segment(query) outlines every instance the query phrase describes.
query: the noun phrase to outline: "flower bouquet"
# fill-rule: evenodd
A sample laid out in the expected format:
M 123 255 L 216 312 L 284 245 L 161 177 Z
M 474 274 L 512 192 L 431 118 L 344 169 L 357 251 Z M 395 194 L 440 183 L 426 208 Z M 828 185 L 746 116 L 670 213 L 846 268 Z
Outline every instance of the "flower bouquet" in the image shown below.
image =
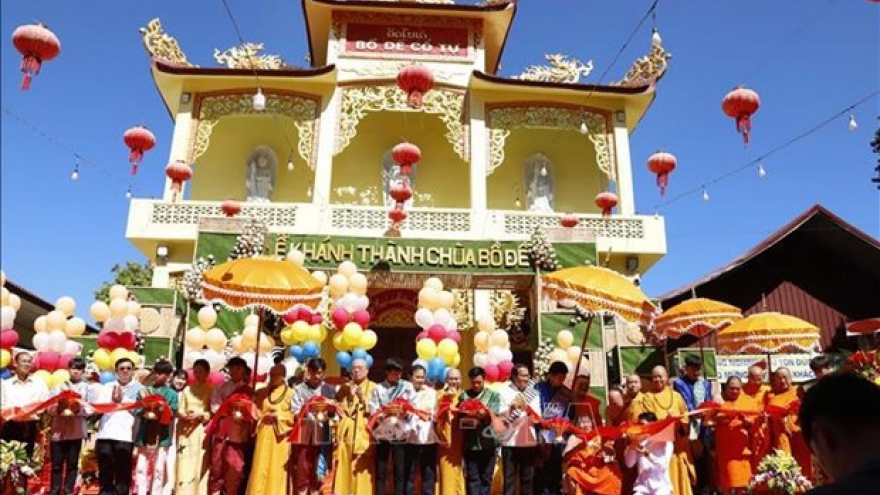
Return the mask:
M 756 473 L 751 479 L 747 488 L 748 493 L 754 495 L 797 495 L 805 493 L 812 488 L 812 483 L 802 475 L 800 467 L 791 455 L 781 450 L 776 450 L 764 458 L 759 465 Z
M 0 485 L 4 491 L 0 495 L 24 495 L 27 485 L 27 479 L 33 476 L 41 467 L 36 460 L 32 461 L 26 453 L 25 443 L 17 441 L 10 441 L 0 440 Z

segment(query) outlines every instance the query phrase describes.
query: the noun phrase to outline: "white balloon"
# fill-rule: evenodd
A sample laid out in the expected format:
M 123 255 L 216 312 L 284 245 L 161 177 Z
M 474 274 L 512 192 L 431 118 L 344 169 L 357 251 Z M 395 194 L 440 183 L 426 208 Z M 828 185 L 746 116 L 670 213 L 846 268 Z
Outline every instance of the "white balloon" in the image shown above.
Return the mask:
M 258 374 L 262 375 L 263 374 L 267 374 L 270 370 L 273 365 L 274 365 L 274 361 L 271 354 L 267 353 L 268 354 L 261 355 L 258 365 Z
M 370 301 L 369 302 L 369 297 L 365 295 L 362 295 L 358 296 L 358 301 L 357 305 L 358 309 L 362 310 L 366 310 L 368 308 Z
M 48 346 L 51 351 L 58 353 L 62 353 L 65 348 L 65 344 L 67 341 L 67 337 L 66 333 L 62 330 L 54 330 L 48 333 Z
M 453 319 L 452 315 L 448 309 L 442 308 L 435 311 L 433 315 L 434 317 L 434 323 L 446 326 L 447 322 Z
M 288 377 L 294 375 L 296 371 L 299 366 L 299 362 L 294 356 L 289 356 L 281 362 L 285 366 Z
M 505 356 L 504 349 L 496 347 L 490 347 L 488 354 L 488 360 L 490 364 L 495 365 L 499 363 L 504 361 Z
M 124 331 L 126 327 L 125 322 L 123 318 L 110 318 L 104 323 L 103 328 L 115 332 L 120 332 Z
M 326 273 L 327 272 L 319 271 L 313 271 L 312 275 L 317 281 L 323 285 L 326 285 L 328 281 L 328 277 Z
M 247 327 L 258 327 L 259 323 L 259 316 L 255 314 L 251 314 L 246 317 L 244 321 L 244 326 Z
M 340 263 L 338 269 L 338 273 L 343 275 L 347 277 L 350 277 L 357 272 L 357 267 L 352 261 L 347 260 Z
M 305 256 L 303 252 L 297 249 L 295 249 L 288 252 L 286 259 L 298 266 L 302 267 L 305 260 Z
M 225 363 L 225 357 L 222 353 L 212 350 L 206 350 L 203 354 L 204 359 L 208 361 L 211 371 L 216 372 L 222 370 Z
M 6 330 L 14 328 L 14 321 L 16 316 L 16 312 L 12 306 L 3 306 L 0 309 L 0 330 Z
M 453 317 L 446 322 L 445 321 L 444 326 L 447 330 L 448 331 L 452 331 L 457 329 L 457 323 Z
M 139 327 L 139 319 L 135 316 L 130 314 L 123 317 L 124 329 L 129 332 L 135 332 Z
M 512 361 L 513 359 L 513 354 L 511 350 L 509 349 L 503 349 L 501 353 L 500 352 L 501 358 L 502 356 L 501 362 L 508 361 Z
M 353 293 L 347 293 L 342 299 L 342 308 L 349 312 L 349 313 L 353 313 L 359 309 L 359 300 L 357 295 Z
M 9 294 L 8 301 L 8 305 L 10 306 L 16 311 L 20 310 L 21 305 L 21 301 L 20 297 L 16 294 Z
M 49 351 L 49 334 L 46 332 L 41 332 L 35 334 L 33 338 L 33 345 L 36 351 Z
M 431 310 L 426 308 L 421 308 L 416 311 L 415 316 L 415 321 L 420 328 L 425 329 L 434 324 L 434 318 L 433 314 Z
M 201 352 L 194 350 L 187 350 L 184 355 L 184 368 L 192 368 L 194 363 L 199 359 L 203 359 L 203 355 Z
M 67 340 L 64 347 L 63 354 L 72 355 L 77 355 L 81 352 L 83 348 L 82 344 L 79 343 L 73 340 Z
M 481 331 L 490 332 L 490 333 L 496 329 L 496 325 L 493 316 L 484 316 L 477 321 L 478 329 Z
M 252 351 L 247 351 L 249 352 L 242 353 L 240 357 L 242 358 L 251 370 L 253 370 L 255 362 L 256 354 Z
M 474 365 L 480 367 L 484 367 L 489 364 L 488 357 L 489 356 L 485 353 L 478 352 L 474 354 L 473 359 Z

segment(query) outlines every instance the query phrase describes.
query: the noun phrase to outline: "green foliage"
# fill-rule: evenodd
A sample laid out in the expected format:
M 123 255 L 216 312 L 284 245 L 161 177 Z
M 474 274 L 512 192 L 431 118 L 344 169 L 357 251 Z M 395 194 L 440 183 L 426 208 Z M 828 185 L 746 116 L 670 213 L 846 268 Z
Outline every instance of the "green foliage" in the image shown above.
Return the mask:
M 114 279 L 105 282 L 94 292 L 95 299 L 109 303 L 109 291 L 112 286 L 117 284 L 129 287 L 148 287 L 152 285 L 153 269 L 149 263 L 141 263 L 130 261 L 122 265 L 116 264 L 110 269 Z
M 880 155 L 880 127 L 875 131 L 874 137 L 870 144 L 874 153 Z M 877 184 L 877 188 L 880 189 L 880 156 L 878 156 L 877 162 L 877 166 L 875 169 L 877 176 L 871 180 Z

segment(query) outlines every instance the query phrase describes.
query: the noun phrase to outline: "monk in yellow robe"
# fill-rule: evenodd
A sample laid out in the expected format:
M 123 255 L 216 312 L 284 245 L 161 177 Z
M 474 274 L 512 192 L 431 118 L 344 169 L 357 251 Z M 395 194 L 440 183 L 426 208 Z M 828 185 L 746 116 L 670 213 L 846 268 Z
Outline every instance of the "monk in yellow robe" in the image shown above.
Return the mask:
M 759 418 L 760 405 L 753 404 L 750 398 L 742 394 L 743 385 L 740 379 L 736 377 L 730 377 L 727 381 L 724 393 L 724 402 L 717 412 L 715 419 L 716 449 L 716 458 L 719 487 L 727 494 L 741 493 L 746 488 L 754 472 L 752 463 L 751 438 L 751 425 Z M 751 410 L 755 414 L 744 414 Z
M 252 467 L 247 488 L 248 495 L 273 495 L 286 493 L 289 475 L 288 468 L 290 456 L 290 445 L 288 437 L 293 424 L 293 416 L 291 408 L 292 390 L 286 383 L 286 367 L 279 363 L 270 369 L 268 386 L 256 391 L 254 395 L 254 402 L 261 415 L 257 424 L 255 448 Z
M 363 360 L 357 359 L 352 362 L 350 373 L 351 381 L 339 387 L 336 399 L 345 416 L 340 419 L 337 428 L 337 442 L 335 455 L 334 480 L 333 493 L 348 495 L 373 495 L 373 472 L 375 468 L 375 449 L 367 426 L 369 419 L 369 400 L 375 388 L 375 383 L 367 379 L 367 363 Z
M 772 390 L 766 397 L 768 407 L 780 410 L 790 410 L 787 414 L 770 416 L 770 442 L 772 449 L 778 449 L 791 454 L 798 463 L 804 476 L 812 479 L 811 453 L 801 433 L 796 404 L 800 401 L 801 389 L 793 385 L 791 373 L 788 368 L 780 367 L 774 372 Z
M 637 407 L 633 407 L 632 413 L 636 416 L 644 412 L 653 412 L 661 422 L 669 416 L 682 417 L 677 426 L 672 457 L 669 467 L 669 473 L 673 488 L 673 495 L 693 495 L 692 485 L 696 483 L 696 473 L 690 446 L 689 434 L 690 424 L 687 416 L 688 410 L 683 398 L 669 386 L 668 371 L 662 366 L 656 366 L 652 371 L 650 391 L 643 393 L 643 398 Z
M 438 459 L 437 488 L 436 493 L 440 495 L 465 495 L 466 491 L 462 459 L 463 449 L 463 437 L 462 432 L 455 424 L 453 411 L 446 411 L 436 417 L 435 429 L 438 439 Z M 457 407 L 461 393 L 461 372 L 455 368 L 451 368 L 447 375 L 446 384 L 443 390 L 437 394 L 439 404 L 451 400 L 451 407 Z

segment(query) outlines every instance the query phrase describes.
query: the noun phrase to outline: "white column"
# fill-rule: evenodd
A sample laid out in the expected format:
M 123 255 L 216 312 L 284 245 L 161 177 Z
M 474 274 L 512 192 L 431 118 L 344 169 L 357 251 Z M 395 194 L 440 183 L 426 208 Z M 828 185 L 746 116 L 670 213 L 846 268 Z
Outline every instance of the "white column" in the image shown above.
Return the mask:
M 480 99 L 471 94 L 469 112 L 470 110 L 470 186 L 471 196 L 470 207 L 475 217 L 482 218 L 487 210 L 487 177 L 488 141 L 484 116 L 484 105 Z
M 161 166 L 163 172 L 166 164 L 176 160 L 188 160 L 191 154 L 191 141 L 193 121 L 192 114 L 192 104 L 195 95 L 191 95 L 189 101 L 185 103 L 181 102 L 178 112 L 175 118 L 175 122 L 169 154 L 168 161 Z M 173 193 L 171 187 L 173 182 L 166 177 L 163 198 L 164 201 L 171 201 Z M 193 180 L 197 179 L 198 169 L 193 165 Z M 181 198 L 186 190 L 186 184 L 185 182 L 179 194 Z
M 312 203 L 319 208 L 324 204 L 329 204 L 331 193 L 332 173 L 336 135 L 338 124 L 341 99 L 341 90 L 337 87 L 328 100 L 322 100 L 327 103 L 321 114 L 318 129 L 318 146 L 316 150 L 317 155 L 314 176 Z
M 635 214 L 635 205 L 632 168 L 629 141 L 629 134 L 627 129 L 625 123 L 617 123 L 617 119 L 615 116 L 614 131 L 613 130 L 616 159 L 617 185 L 617 192 L 619 200 L 618 210 L 621 215 L 628 216 Z

